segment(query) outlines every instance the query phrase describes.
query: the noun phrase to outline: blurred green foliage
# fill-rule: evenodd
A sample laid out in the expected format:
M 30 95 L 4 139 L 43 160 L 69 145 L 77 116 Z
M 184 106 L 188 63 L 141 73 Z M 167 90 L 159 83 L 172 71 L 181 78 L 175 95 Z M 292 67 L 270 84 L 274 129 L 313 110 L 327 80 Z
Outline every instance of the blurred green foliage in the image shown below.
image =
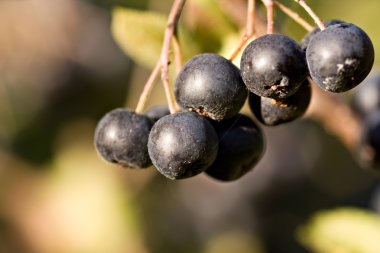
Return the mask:
M 378 234 L 378 187 L 378 182 L 375 176 L 362 170 L 353 157 L 339 142 L 316 123 L 306 119 L 276 128 L 264 129 L 268 145 L 265 156 L 252 173 L 238 181 L 226 184 L 215 181 L 203 175 L 188 180 L 172 182 L 162 177 L 152 168 L 143 171 L 123 169 L 105 163 L 97 156 L 93 144 L 93 134 L 97 121 L 107 111 L 126 105 L 134 107 L 151 69 L 158 59 L 171 0 L 67 0 L 45 1 L 0 1 L 0 140 L 0 252 L 48 253 L 107 252 L 159 253 L 164 252 L 200 253 L 245 252 L 259 253 L 320 252 L 352 252 L 350 247 L 358 247 L 356 252 L 371 252 L 378 245 L 372 237 Z M 180 23 L 179 33 L 185 61 L 199 52 L 213 52 L 228 57 L 239 42 L 244 32 L 246 0 L 187 0 Z M 355 23 L 367 31 L 378 52 L 380 47 L 377 12 L 380 8 L 380 1 L 324 1 L 309 0 L 309 4 L 324 19 L 340 19 Z M 276 8 L 275 23 L 277 31 L 287 34 L 299 41 L 306 32 Z M 147 105 L 165 103 L 164 93 L 158 81 Z M 257 31 L 265 31 L 265 7 L 257 0 Z M 292 0 L 281 1 L 308 19 L 303 10 Z M 353 206 L 360 209 L 339 209 L 329 212 L 317 213 L 322 209 L 329 209 L 339 206 Z M 317 217 L 306 223 L 315 212 Z M 332 246 L 334 239 L 343 241 Z M 233 62 L 239 66 L 239 57 Z
M 335 252 L 350 253 L 373 253 L 378 252 L 380 245 L 379 236 L 380 238 L 380 217 L 378 214 L 362 209 L 346 207 L 327 211 L 321 211 L 315 214 L 307 224 L 299 228 L 298 233 L 298 237 L 300 241 L 314 252 L 323 253 Z

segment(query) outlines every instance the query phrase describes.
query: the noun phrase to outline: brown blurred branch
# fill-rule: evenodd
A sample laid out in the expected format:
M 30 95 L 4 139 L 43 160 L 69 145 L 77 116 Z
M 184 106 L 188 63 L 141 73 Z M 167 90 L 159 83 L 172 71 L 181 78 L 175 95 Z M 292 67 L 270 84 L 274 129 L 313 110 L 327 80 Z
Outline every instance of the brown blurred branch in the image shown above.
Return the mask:
M 322 124 L 326 130 L 336 136 L 347 148 L 353 152 L 356 152 L 360 139 L 361 125 L 361 121 L 355 113 L 345 101 L 335 94 L 321 90 L 309 77 L 309 81 L 311 84 L 313 93 L 311 103 L 306 115 Z

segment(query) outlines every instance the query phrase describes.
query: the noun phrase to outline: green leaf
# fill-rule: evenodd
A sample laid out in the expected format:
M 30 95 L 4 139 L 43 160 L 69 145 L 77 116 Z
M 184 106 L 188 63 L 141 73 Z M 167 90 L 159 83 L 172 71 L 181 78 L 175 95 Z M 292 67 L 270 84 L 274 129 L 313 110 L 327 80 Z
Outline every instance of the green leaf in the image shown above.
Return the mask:
M 153 68 L 160 56 L 166 23 L 166 17 L 159 14 L 147 11 L 140 11 L 132 9 L 118 7 L 113 10 L 112 17 L 112 23 L 111 27 L 113 36 L 115 40 L 122 50 L 136 62 L 149 68 Z
M 167 16 L 148 11 L 142 11 L 126 8 L 118 7 L 113 10 L 112 17 L 112 23 L 111 27 L 113 36 L 115 40 L 122 50 L 136 62 L 148 68 L 153 68 L 160 57 L 167 21 Z M 186 61 L 196 54 L 200 52 L 199 46 L 194 40 L 189 31 L 183 26 L 179 25 L 178 32 L 184 62 Z
M 341 208 L 333 210 L 317 212 L 307 224 L 299 228 L 297 232 L 298 240 L 305 246 L 314 252 L 323 253 L 339 252 L 340 253 L 375 253 L 379 252 L 380 246 L 380 218 L 378 214 L 363 209 L 353 208 Z

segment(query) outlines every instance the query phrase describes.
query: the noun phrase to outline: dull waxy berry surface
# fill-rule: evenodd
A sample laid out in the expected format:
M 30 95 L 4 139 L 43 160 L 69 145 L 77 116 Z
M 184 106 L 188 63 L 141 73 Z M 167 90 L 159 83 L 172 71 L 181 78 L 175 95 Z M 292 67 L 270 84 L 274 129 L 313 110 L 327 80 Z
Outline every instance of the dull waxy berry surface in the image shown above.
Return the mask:
M 147 146 L 149 134 L 151 128 L 153 124 L 152 120 L 145 116 L 136 113 L 127 109 L 118 108 L 111 111 L 102 117 L 98 124 L 95 133 L 95 145 L 98 152 L 102 158 L 109 162 L 119 164 L 125 167 L 138 168 L 145 168 L 151 166 L 151 161 L 149 157 Z
M 361 83 L 358 87 L 353 90 L 353 94 L 352 98 L 351 105 L 355 112 L 359 114 L 361 117 L 365 117 L 367 115 L 372 111 L 380 109 L 380 73 L 375 73 L 377 74 L 372 74 Z
M 268 97 L 276 99 L 283 99 L 295 93 L 305 79 L 308 71 L 305 57 L 305 53 L 295 41 L 286 35 L 276 34 L 269 34 L 258 38 L 250 43 L 245 49 L 242 56 L 240 66 L 243 80 L 249 91 L 259 96 Z
M 305 37 L 301 40 L 300 45 L 303 50 L 307 50 L 306 49 L 310 41 L 315 35 L 321 31 L 320 28 L 316 27 L 312 30 L 312 31 L 305 35 Z M 330 20 L 323 22 L 326 27 L 331 26 L 337 24 L 345 23 L 346 22 L 339 20 L 337 20 L 333 19 L 335 20 Z
M 149 135 L 148 148 L 149 154 L 154 165 L 161 174 L 171 179 L 181 179 L 194 176 L 202 172 L 210 166 L 215 160 L 218 150 L 218 137 L 211 123 L 204 117 L 192 112 L 180 112 L 170 115 L 164 116 L 155 123 Z
M 213 122 L 213 125 L 218 135 L 219 141 L 219 149 L 218 154 L 213 164 L 205 171 L 209 176 L 222 181 L 232 181 L 240 178 L 253 169 L 263 155 L 264 149 L 264 138 L 260 129 L 253 120 L 244 115 L 240 114 L 232 118 L 219 122 Z
M 170 113 L 169 109 L 167 105 L 156 105 L 154 106 L 149 108 L 145 113 L 145 115 L 151 119 L 155 122 L 162 117 L 170 114 Z
M 360 146 L 359 149 L 359 153 L 362 159 L 374 168 L 380 169 L 380 109 L 372 111 L 364 118 L 362 129 Z
M 349 90 L 358 85 L 369 73 L 373 65 L 374 59 L 374 49 L 371 41 L 367 34 L 360 28 L 353 24 L 343 23 L 327 27 L 326 29 L 317 33 L 310 41 L 306 51 L 306 57 L 311 77 L 315 83 L 325 90 L 338 93 Z
M 306 111 L 309 105 L 311 98 L 311 87 L 308 81 L 306 79 L 296 93 L 289 97 L 281 100 L 275 100 L 270 98 L 260 97 L 252 93 L 249 94 L 249 102 L 250 108 L 253 113 L 259 121 L 265 125 L 270 126 L 274 126 L 285 123 L 290 122 L 296 119 L 301 117 Z
M 229 61 L 223 57 L 215 54 L 201 54 L 194 57 L 188 62 L 185 65 L 178 75 L 175 82 L 175 97 L 178 104 L 185 110 L 194 111 L 202 115 L 218 121 L 232 117 L 237 114 L 243 105 L 247 97 L 248 92 L 241 78 L 239 69 Z

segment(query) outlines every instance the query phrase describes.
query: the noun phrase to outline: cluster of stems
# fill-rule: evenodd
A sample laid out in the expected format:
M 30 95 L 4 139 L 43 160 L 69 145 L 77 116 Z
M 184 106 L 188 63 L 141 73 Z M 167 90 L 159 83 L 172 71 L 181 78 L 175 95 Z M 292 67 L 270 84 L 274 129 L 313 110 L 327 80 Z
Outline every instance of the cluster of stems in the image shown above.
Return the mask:
M 328 95 L 324 92 L 315 87 L 317 86 L 312 84 L 313 90 L 313 99 L 309 109 L 307 115 L 320 122 L 332 133 L 336 135 L 349 149 L 354 150 L 359 140 L 360 122 L 350 108 L 343 102 L 332 95 Z M 186 0 L 174 0 L 168 19 L 163 42 L 163 45 L 160 58 L 148 79 L 141 94 L 135 112 L 142 113 L 148 97 L 156 80 L 161 72 L 161 80 L 165 91 L 168 107 L 172 114 L 179 110 L 174 99 L 173 94 L 170 89 L 169 70 L 170 61 L 169 58 L 171 45 L 174 52 L 175 67 L 177 72 L 182 68 L 182 55 L 177 30 L 179 19 L 185 4 Z M 267 34 L 272 34 L 274 31 L 274 7 L 276 7 L 304 28 L 308 32 L 312 31 L 315 27 L 310 24 L 297 13 L 281 3 L 275 0 L 261 0 L 266 9 L 267 15 Z M 235 59 L 249 41 L 254 39 L 258 36 L 255 30 L 255 0 L 247 0 L 247 7 L 245 32 L 240 42 L 232 53 L 228 59 L 231 61 Z M 323 22 L 308 5 L 305 0 L 294 0 L 302 7 L 313 20 L 320 30 L 324 30 L 326 28 Z M 336 108 L 337 113 L 345 112 L 345 120 L 340 121 L 332 120 L 331 108 Z M 329 104 L 328 109 L 320 104 Z M 352 127 L 347 127 L 347 121 L 349 124 Z M 347 129 L 347 131 L 340 131 L 343 129 Z M 309 82 L 313 82 L 309 77 Z

